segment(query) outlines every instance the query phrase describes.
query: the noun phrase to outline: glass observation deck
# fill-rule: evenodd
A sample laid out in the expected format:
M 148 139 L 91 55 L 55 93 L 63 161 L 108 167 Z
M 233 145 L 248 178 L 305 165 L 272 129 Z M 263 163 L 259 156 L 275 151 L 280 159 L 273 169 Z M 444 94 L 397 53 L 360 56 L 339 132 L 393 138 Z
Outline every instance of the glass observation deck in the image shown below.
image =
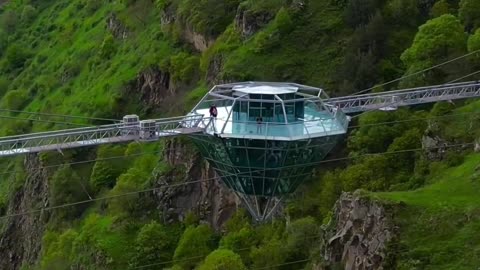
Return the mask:
M 348 122 L 347 117 L 342 111 L 325 104 L 322 100 L 329 98 L 322 89 L 291 83 L 244 82 L 220 85 L 215 86 L 201 101 L 193 110 L 191 114 L 210 116 L 210 108 L 215 107 L 218 116 L 213 119 L 213 128 L 209 129 L 209 133 L 222 137 L 276 140 L 293 140 L 342 134 L 346 133 Z

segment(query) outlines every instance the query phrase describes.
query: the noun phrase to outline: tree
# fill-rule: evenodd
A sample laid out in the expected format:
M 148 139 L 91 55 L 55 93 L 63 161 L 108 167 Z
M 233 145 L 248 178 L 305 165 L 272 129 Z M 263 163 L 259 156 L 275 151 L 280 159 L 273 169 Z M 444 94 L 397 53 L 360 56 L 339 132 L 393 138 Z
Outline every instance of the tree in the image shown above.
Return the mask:
M 314 218 L 310 217 L 306 217 L 293 221 L 287 229 L 286 242 L 288 257 L 288 261 L 303 260 L 309 256 L 309 252 L 314 244 L 314 243 L 318 243 L 319 238 L 317 238 L 319 232 L 319 228 L 315 222 Z
M 13 110 L 18 110 L 24 107 L 29 98 L 27 92 L 23 90 L 11 90 L 6 93 L 2 100 L 2 107 Z
M 23 46 L 18 44 L 14 44 L 10 46 L 9 46 L 6 51 L 7 64 L 11 69 L 15 69 L 22 68 L 27 60 L 31 56 L 29 51 Z
M 86 181 L 82 180 L 78 175 L 69 165 L 65 165 L 55 172 L 55 173 L 50 180 L 50 194 L 52 205 L 58 205 L 71 203 L 86 200 L 88 199 Z M 60 210 L 56 212 L 60 217 L 64 217 L 73 218 L 77 216 L 84 210 L 87 205 L 82 205 L 84 206 L 79 206 L 65 210 Z
M 395 138 L 395 139 L 389 147 L 388 150 L 389 152 L 393 152 L 405 150 L 410 149 L 417 149 L 421 147 L 421 142 L 422 134 L 419 129 L 414 128 L 407 131 L 400 137 Z M 389 157 L 390 159 L 391 167 L 398 169 L 397 171 L 404 171 L 409 173 L 412 172 L 415 166 L 417 152 L 406 152 L 404 153 L 398 153 Z
M 442 16 L 442 15 L 451 13 L 450 7 L 449 3 L 445 0 L 441 0 L 437 2 L 436 2 L 430 11 L 430 16 L 433 18 Z
M 478 27 L 480 26 L 480 1 L 476 0 L 461 0 L 459 6 L 459 16 L 461 20 L 464 24 L 468 32 L 473 31 Z
M 90 182 L 93 188 L 97 191 L 104 187 L 112 188 L 115 184 L 117 177 L 122 173 L 126 166 L 125 161 L 121 159 L 112 159 L 108 160 L 109 158 L 123 156 L 125 149 L 121 146 L 116 146 L 106 145 L 99 148 L 97 156 L 98 159 L 104 159 L 106 160 L 97 161 L 94 166 L 92 172 L 90 179 Z
M 387 5 L 387 13 L 391 23 L 396 25 L 403 26 L 416 26 L 420 12 L 418 5 L 418 0 L 392 0 Z
M 285 250 L 284 245 L 280 240 L 276 239 L 272 239 L 258 247 L 254 247 L 251 252 L 250 256 L 252 260 L 252 269 L 262 268 L 269 269 L 279 269 L 271 266 L 282 264 L 286 260 L 285 256 L 286 254 Z
M 153 222 L 147 224 L 142 227 L 135 240 L 135 253 L 132 260 L 132 266 L 136 267 L 140 265 L 147 265 L 161 261 L 169 261 L 172 259 L 177 239 L 176 234 L 173 234 L 160 224 Z
M 349 0 L 345 9 L 345 13 L 344 14 L 346 22 L 352 27 L 367 24 L 371 17 L 375 13 L 376 7 L 376 0 Z
M 193 269 L 203 258 L 209 254 L 212 249 L 213 244 L 213 230 L 208 226 L 203 224 L 196 227 L 192 226 L 188 227 L 183 234 L 178 244 L 174 254 L 174 260 L 179 262 L 176 264 L 186 269 Z
M 466 35 L 460 22 L 456 17 L 450 14 L 446 14 L 428 21 L 424 25 L 420 26 L 419 30 L 414 39 L 412 46 L 401 55 L 401 59 L 407 68 L 407 74 L 413 73 L 422 69 L 439 63 L 458 55 L 465 53 L 466 49 Z M 427 84 L 436 83 L 445 80 L 444 77 L 449 73 L 462 73 L 462 66 L 449 65 L 448 70 L 445 68 L 441 69 L 437 69 L 431 72 L 430 76 L 421 79 Z M 418 82 L 410 80 L 402 86 L 409 86 Z M 419 80 L 420 76 L 414 77 Z
M 480 27 L 474 34 L 469 37 L 468 44 L 468 51 L 470 52 L 479 51 L 480 49 Z M 480 64 L 480 52 L 476 52 L 471 58 L 477 63 L 475 64 Z
M 27 24 L 31 23 L 36 17 L 37 15 L 37 11 L 34 6 L 29 5 L 25 5 L 22 12 L 21 17 L 22 22 Z
M 243 263 L 239 255 L 230 250 L 226 249 L 218 249 L 209 254 L 202 265 L 197 270 L 245 270 L 247 269 Z

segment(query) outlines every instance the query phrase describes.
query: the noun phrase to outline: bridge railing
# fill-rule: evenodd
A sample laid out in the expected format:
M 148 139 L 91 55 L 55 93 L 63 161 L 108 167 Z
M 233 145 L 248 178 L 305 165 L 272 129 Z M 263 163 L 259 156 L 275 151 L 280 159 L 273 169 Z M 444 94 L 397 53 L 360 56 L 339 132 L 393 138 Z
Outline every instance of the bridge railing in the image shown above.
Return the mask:
M 0 140 L 0 156 L 12 155 L 22 153 L 64 149 L 69 148 L 92 145 L 139 140 L 147 141 L 156 140 L 161 137 L 179 135 L 185 133 L 200 132 L 209 127 L 208 119 L 204 124 L 205 118 L 201 115 L 187 116 L 159 119 L 140 121 L 136 118 L 131 116 L 124 123 L 82 128 L 36 133 L 14 136 L 5 137 Z
M 406 106 L 447 100 L 451 100 L 474 97 L 480 97 L 480 82 L 467 82 L 465 83 L 458 83 L 425 87 L 414 88 L 395 91 L 391 91 L 353 96 L 349 96 L 337 98 L 332 98 L 325 101 L 325 102 L 342 110 L 346 113 L 353 113 L 372 110 L 383 109 L 394 109 L 400 106 Z

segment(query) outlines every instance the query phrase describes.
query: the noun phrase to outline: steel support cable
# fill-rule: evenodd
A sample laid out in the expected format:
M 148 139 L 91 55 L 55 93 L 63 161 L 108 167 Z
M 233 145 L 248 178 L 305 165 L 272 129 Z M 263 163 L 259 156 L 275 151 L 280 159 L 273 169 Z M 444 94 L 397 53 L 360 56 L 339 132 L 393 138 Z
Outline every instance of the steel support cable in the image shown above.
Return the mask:
M 127 158 L 141 156 L 151 154 L 156 154 L 161 153 L 164 151 L 162 150 L 158 150 L 160 151 L 142 152 L 142 153 L 126 155 L 116 156 L 105 158 L 94 159 L 82 161 L 65 163 L 43 166 L 39 168 L 30 171 L 35 172 L 36 172 L 47 169 L 61 167 L 61 166 L 70 165 L 86 164 L 95 162 L 100 161 L 106 161 L 124 158 Z M 0 173 L 0 175 L 10 174 L 15 173 L 22 173 L 25 171 L 19 170 L 14 170 L 6 172 Z
M 4 109 L 0 109 L 0 112 L 6 112 L 22 114 L 35 115 L 39 116 L 56 117 L 67 119 L 73 119 L 94 120 L 100 121 L 115 122 L 120 122 L 120 120 L 116 119 L 103 118 L 95 117 L 80 116 L 70 115 L 61 114 L 47 113 L 35 112 L 19 110 Z
M 183 183 L 171 184 L 156 188 L 152 188 L 141 190 L 124 193 L 115 195 L 107 196 L 96 198 L 89 200 L 85 200 L 66 204 L 48 207 L 41 208 L 37 209 L 8 215 L 0 216 L 0 220 L 6 218 L 38 213 L 44 211 L 48 211 L 83 204 L 97 201 L 101 201 L 106 200 L 128 196 L 135 195 L 142 193 L 149 192 L 165 188 L 175 187 L 188 185 L 203 182 L 212 181 L 222 177 L 214 177 L 206 179 L 185 182 Z M 347 157 L 323 160 L 318 162 L 314 162 L 306 164 L 301 164 L 284 166 L 276 168 L 269 169 L 269 170 L 289 168 L 292 168 L 300 166 L 311 166 L 331 162 L 335 162 L 353 159 L 368 156 L 388 155 L 393 154 L 413 152 L 423 151 L 426 149 L 420 148 L 416 148 L 414 149 L 410 149 L 395 151 L 376 153 L 365 154 L 357 156 L 351 157 Z M 439 147 L 431 147 L 427 149 L 435 149 L 450 148 L 454 147 L 463 146 L 473 145 L 476 143 L 465 143 L 463 144 L 447 145 Z M 245 173 L 239 173 L 228 175 L 226 176 L 237 176 L 241 174 L 247 174 Z M 68 163 L 60 165 L 60 166 L 69 164 Z
M 474 51 L 458 57 L 448 60 L 444 62 L 425 69 L 412 73 L 387 82 L 359 91 L 352 94 L 350 95 L 358 95 L 383 86 L 391 84 L 419 74 L 429 71 L 447 64 L 451 63 L 469 56 L 474 54 L 480 52 L 480 49 Z
M 455 82 L 464 78 L 469 77 L 478 73 L 480 73 L 480 71 L 475 71 L 475 72 L 468 74 L 464 76 L 451 81 L 443 84 L 443 85 L 447 85 L 447 84 Z M 357 118 L 364 114 L 372 111 L 376 111 L 380 109 L 378 108 L 374 109 L 371 109 L 363 112 L 357 115 L 350 117 L 353 118 Z M 398 101 L 393 102 L 385 105 L 384 107 L 394 106 L 395 105 L 401 102 L 402 102 L 402 100 L 398 100 Z
M 464 76 L 448 82 L 446 84 L 454 83 L 464 79 L 480 73 L 480 70 L 479 70 L 477 71 L 476 71 Z
M 54 124 L 58 124 L 75 126 L 84 127 L 89 127 L 93 125 L 84 124 L 80 124 L 76 123 L 59 121 L 45 120 L 39 119 L 25 118 L 14 116 L 6 116 L 0 115 L 0 118 L 16 120 L 27 121 L 41 122 Z

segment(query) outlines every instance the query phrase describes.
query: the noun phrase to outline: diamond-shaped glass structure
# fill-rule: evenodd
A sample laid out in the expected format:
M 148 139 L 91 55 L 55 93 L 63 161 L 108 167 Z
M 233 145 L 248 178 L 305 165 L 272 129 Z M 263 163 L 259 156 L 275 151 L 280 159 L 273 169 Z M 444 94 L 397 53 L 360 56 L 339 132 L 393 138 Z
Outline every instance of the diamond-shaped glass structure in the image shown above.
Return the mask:
M 346 133 L 348 125 L 347 115 L 322 101 L 328 97 L 322 89 L 291 83 L 244 82 L 214 86 L 193 110 L 191 114 L 209 116 L 213 105 L 218 114 L 212 118 L 213 124 L 208 128 L 206 133 L 193 137 L 202 154 L 215 169 L 227 186 L 233 190 L 245 203 L 252 216 L 259 221 L 267 219 L 272 215 L 283 197 L 295 191 L 298 185 L 310 175 L 312 171 L 336 144 L 340 137 Z

